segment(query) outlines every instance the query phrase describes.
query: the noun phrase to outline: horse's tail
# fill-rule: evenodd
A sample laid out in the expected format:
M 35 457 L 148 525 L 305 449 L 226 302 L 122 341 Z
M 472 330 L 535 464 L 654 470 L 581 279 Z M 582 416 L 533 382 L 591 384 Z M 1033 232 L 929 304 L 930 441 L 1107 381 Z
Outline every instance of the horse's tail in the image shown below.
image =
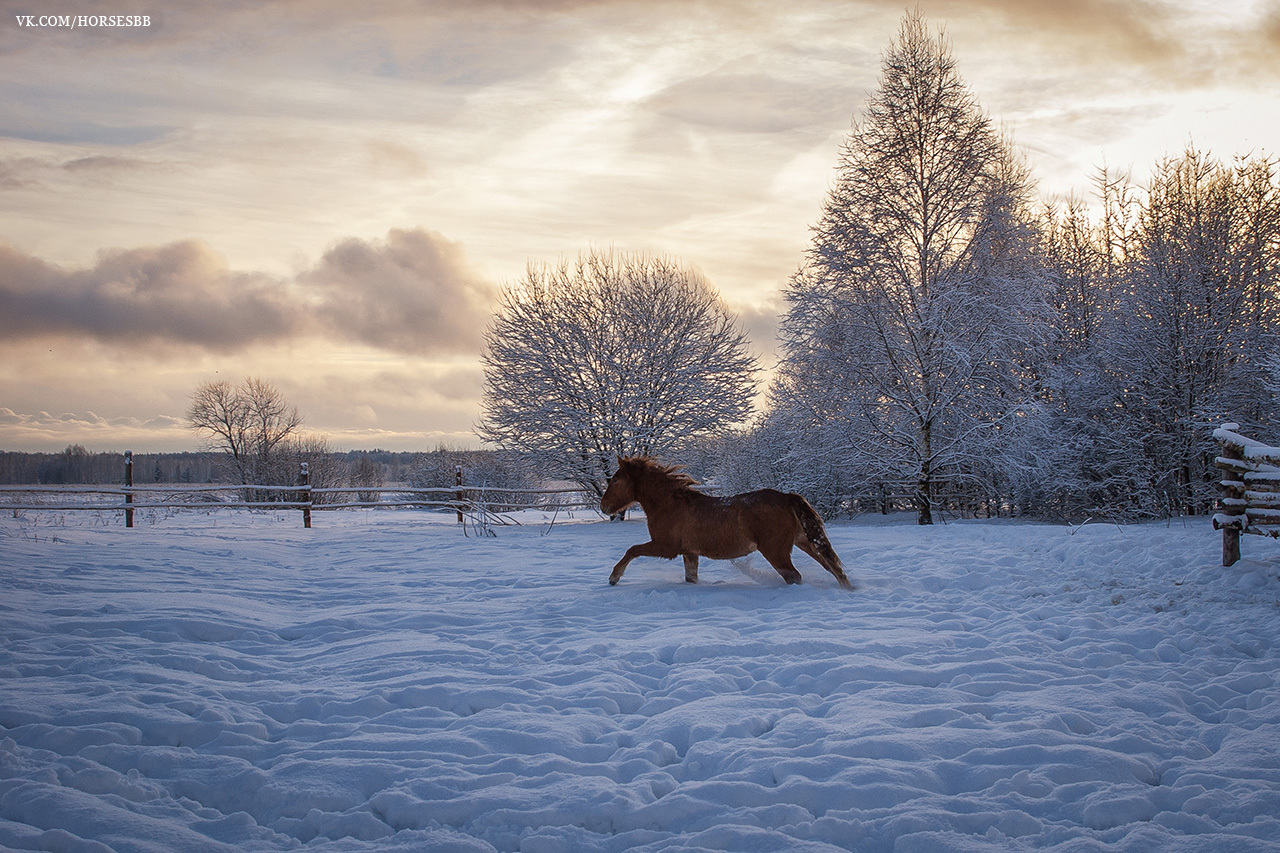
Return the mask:
M 793 494 L 792 508 L 800 524 L 803 535 L 815 550 L 837 567 L 843 569 L 842 563 L 830 543 L 826 533 L 824 524 L 818 513 L 804 497 L 797 494 Z
M 824 524 L 819 514 L 802 495 L 790 494 L 792 510 L 800 526 L 804 542 L 799 541 L 795 543 L 814 556 L 835 577 L 842 587 L 850 589 L 854 588 L 844 571 L 842 562 L 829 541 Z M 808 544 L 810 548 L 803 548 L 804 544 Z

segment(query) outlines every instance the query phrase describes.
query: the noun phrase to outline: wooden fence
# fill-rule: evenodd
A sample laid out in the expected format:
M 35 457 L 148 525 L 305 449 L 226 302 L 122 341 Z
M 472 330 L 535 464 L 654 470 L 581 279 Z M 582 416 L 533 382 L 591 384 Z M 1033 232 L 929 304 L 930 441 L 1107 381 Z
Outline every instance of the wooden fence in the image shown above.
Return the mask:
M 432 508 L 453 510 L 460 525 L 470 516 L 482 529 L 501 514 L 521 509 L 537 509 L 554 512 L 599 507 L 598 500 L 580 488 L 516 489 L 463 484 L 460 467 L 454 485 L 424 488 L 355 486 L 311 487 L 307 463 L 303 463 L 298 485 L 229 484 L 197 486 L 156 485 L 138 486 L 133 484 L 131 453 L 126 453 L 124 486 L 79 486 L 45 485 L 0 486 L 0 497 L 23 498 L 0 503 L 0 511 L 87 511 L 124 513 L 126 527 L 133 528 L 135 511 L 146 509 L 228 509 L 299 510 L 305 528 L 312 527 L 312 512 L 345 509 Z M 67 500 L 76 495 L 83 500 Z
M 1222 532 L 1222 560 L 1224 566 L 1230 566 L 1240 559 L 1240 533 L 1258 534 L 1280 539 L 1280 448 L 1269 446 L 1238 433 L 1239 424 L 1225 423 L 1213 433 L 1220 446 L 1220 453 L 1215 463 L 1222 472 L 1220 506 L 1213 518 L 1213 526 Z

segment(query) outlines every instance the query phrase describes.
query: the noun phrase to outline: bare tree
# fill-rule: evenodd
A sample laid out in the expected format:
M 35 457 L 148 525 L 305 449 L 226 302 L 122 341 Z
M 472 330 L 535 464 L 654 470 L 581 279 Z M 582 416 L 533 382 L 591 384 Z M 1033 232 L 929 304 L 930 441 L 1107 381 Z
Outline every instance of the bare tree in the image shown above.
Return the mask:
M 803 267 L 788 287 L 788 314 L 783 323 L 784 358 L 773 398 L 815 426 L 841 423 L 846 445 L 837 452 L 881 476 L 915 481 L 918 522 L 930 524 L 936 482 L 974 477 L 974 467 L 997 451 L 999 423 L 1022 404 L 1049 309 L 1037 253 L 1038 234 L 1028 209 L 1032 185 L 1027 171 L 996 132 L 960 78 L 947 42 L 929 37 L 919 13 L 907 14 L 897 39 L 885 55 L 880 85 L 842 148 L 836 184 L 827 199 Z M 838 448 L 819 447 L 823 456 Z
M 248 377 L 238 387 L 225 380 L 209 381 L 197 387 L 187 414 L 190 427 L 203 437 L 208 450 L 224 453 L 231 474 L 240 483 L 268 482 L 273 485 L 290 484 L 295 473 L 280 471 L 280 462 L 288 457 L 286 440 L 295 435 L 303 421 L 296 407 L 288 403 L 278 389 L 261 379 Z
M 542 468 L 600 494 L 618 454 L 668 454 L 686 442 L 744 421 L 751 412 L 757 363 L 747 350 L 747 339 L 714 291 L 699 275 L 664 257 L 592 251 L 554 268 L 530 265 L 524 280 L 502 293 L 499 309 L 485 337 L 483 417 L 476 434 L 499 447 L 531 454 Z
M 303 464 L 307 465 L 309 483 L 313 489 L 337 488 L 347 484 L 349 471 L 346 463 L 333 451 L 326 436 L 311 434 L 302 435 L 292 434 L 273 450 L 268 483 L 289 484 L 297 481 Z M 315 504 L 332 503 L 344 497 L 336 493 L 313 493 L 312 499 Z M 291 499 L 278 492 L 282 499 Z
M 379 464 L 367 453 L 362 453 L 348 463 L 347 478 L 353 486 L 363 487 L 368 490 L 357 492 L 357 500 L 364 503 L 376 502 L 380 500 L 380 493 L 374 490 L 384 487 L 385 477 L 383 466 Z

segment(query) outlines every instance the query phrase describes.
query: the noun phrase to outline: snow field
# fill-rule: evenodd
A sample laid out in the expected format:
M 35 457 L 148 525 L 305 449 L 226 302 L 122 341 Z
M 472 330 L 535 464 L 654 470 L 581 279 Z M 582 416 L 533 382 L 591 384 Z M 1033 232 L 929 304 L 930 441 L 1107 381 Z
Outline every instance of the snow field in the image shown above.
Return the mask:
M 465 539 L 446 515 L 392 511 L 323 514 L 305 531 L 294 514 L 181 516 L 131 530 L 114 525 L 51 526 L 34 519 L 0 520 L 0 848 L 21 850 L 112 851 L 322 850 L 555 851 L 1280 850 L 1280 544 L 1250 539 L 1236 567 L 1218 567 L 1219 540 L 1205 521 L 1125 527 L 969 522 L 924 528 L 876 519 L 830 525 L 831 539 L 860 590 L 850 593 L 797 551 L 805 585 L 788 588 L 758 555 L 736 563 L 703 561 L 700 586 L 685 585 L 680 561 L 636 560 L 618 588 L 607 587 L 608 570 L 628 545 L 646 538 L 642 521 L 545 524 L 532 515 L 492 539 Z

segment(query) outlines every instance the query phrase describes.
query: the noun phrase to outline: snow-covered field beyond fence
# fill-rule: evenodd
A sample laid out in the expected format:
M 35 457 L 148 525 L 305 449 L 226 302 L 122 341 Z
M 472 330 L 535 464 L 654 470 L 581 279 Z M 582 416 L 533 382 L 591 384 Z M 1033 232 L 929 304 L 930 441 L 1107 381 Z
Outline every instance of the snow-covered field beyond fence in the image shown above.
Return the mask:
M 1280 850 L 1280 544 L 1248 538 L 1240 564 L 1219 567 L 1219 539 L 1206 521 L 1122 527 L 1094 522 L 1081 528 L 974 521 L 920 529 L 904 519 L 832 524 L 830 537 L 861 589 L 850 594 L 797 551 L 805 585 L 788 589 L 758 555 L 736 563 L 703 561 L 701 586 L 686 586 L 679 562 L 639 559 L 616 589 L 606 586 L 607 571 L 628 545 L 645 539 L 643 522 L 559 521 L 548 536 L 535 515 L 489 539 L 465 539 L 446 514 L 390 511 L 327 514 L 306 531 L 292 514 L 181 515 L 131 529 L 75 516 L 0 520 L 0 848 L 63 851 L 626 851 L 1197 850 Z

